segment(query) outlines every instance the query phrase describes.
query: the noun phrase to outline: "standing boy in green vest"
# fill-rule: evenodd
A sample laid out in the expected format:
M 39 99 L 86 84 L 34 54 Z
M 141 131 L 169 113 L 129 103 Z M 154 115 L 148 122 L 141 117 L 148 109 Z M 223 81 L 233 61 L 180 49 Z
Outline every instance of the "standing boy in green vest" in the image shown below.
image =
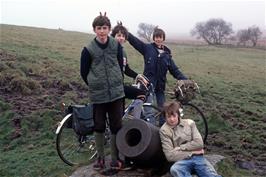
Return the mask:
M 81 55 L 80 72 L 83 80 L 88 86 L 90 102 L 93 104 L 93 110 L 95 127 L 94 132 L 98 157 L 97 161 L 93 166 L 95 170 L 101 170 L 105 168 L 104 139 L 104 134 L 106 127 L 106 120 L 108 116 L 111 133 L 111 160 L 110 167 L 118 170 L 123 167 L 123 163 L 118 158 L 118 152 L 116 146 L 116 135 L 118 131 L 122 126 L 123 106 L 124 89 L 123 84 L 123 54 L 121 45 L 113 38 L 108 36 L 111 29 L 111 24 L 109 19 L 106 15 L 106 12 L 103 16 L 100 12 L 100 15 L 95 18 L 92 24 L 96 36 L 87 46 L 83 48 Z

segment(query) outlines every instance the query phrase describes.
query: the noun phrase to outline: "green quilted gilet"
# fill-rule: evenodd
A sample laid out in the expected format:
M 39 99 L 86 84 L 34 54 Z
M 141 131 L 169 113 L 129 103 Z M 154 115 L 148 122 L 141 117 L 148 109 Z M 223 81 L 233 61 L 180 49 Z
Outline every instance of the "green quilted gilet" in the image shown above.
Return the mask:
M 111 102 L 123 97 L 124 97 L 123 77 L 121 71 L 118 61 L 117 57 L 118 49 L 118 43 L 111 37 L 109 37 L 109 42 L 107 48 L 101 49 L 94 40 L 87 46 L 87 48 L 92 58 L 91 68 L 87 77 L 88 84 L 89 88 L 89 96 L 91 103 L 97 104 Z

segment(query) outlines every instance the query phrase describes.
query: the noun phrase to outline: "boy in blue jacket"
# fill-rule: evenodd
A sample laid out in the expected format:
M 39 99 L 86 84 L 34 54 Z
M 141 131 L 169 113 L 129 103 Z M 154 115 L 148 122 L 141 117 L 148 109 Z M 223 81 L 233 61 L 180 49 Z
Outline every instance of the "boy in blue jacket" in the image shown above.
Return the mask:
M 165 33 L 161 28 L 155 27 L 153 34 L 153 43 L 148 43 L 150 44 L 145 43 L 134 36 L 129 32 L 128 40 L 131 45 L 144 56 L 144 74 L 154 86 L 154 92 L 156 97 L 157 105 L 162 108 L 165 101 L 165 95 L 164 90 L 165 92 L 166 77 L 168 70 L 172 76 L 178 80 L 187 80 L 187 77 L 183 75 L 174 62 L 172 58 L 171 51 L 169 48 L 164 45 L 165 37 Z M 160 125 L 164 124 L 164 118 L 160 116 Z

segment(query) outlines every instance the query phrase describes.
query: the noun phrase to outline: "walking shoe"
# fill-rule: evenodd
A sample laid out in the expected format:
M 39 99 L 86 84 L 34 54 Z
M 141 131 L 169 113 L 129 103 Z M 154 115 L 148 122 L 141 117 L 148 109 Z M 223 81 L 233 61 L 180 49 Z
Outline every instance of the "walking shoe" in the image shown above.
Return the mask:
M 135 165 L 133 161 L 127 157 L 126 156 L 124 162 L 124 166 L 123 170 L 126 171 L 131 170 L 135 168 Z
M 99 157 L 97 160 L 97 162 L 93 165 L 93 169 L 99 171 L 97 170 L 101 170 L 105 168 L 105 163 L 104 159 Z
M 111 176 L 116 174 L 120 171 L 118 170 L 113 169 L 109 168 L 107 168 L 101 171 L 100 172 L 101 175 L 107 176 Z
M 112 161 L 110 164 L 111 169 L 118 170 L 127 171 L 132 169 L 132 166 L 128 165 L 126 165 L 123 161 L 119 160 L 115 160 L 117 161 Z

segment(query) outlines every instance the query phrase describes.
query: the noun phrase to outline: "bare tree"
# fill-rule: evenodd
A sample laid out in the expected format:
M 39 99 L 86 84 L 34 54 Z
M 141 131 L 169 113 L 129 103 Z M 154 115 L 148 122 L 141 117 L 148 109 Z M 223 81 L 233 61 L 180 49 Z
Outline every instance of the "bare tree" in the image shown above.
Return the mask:
M 258 28 L 260 27 L 252 26 L 247 29 L 243 29 L 238 31 L 237 35 L 238 41 L 238 43 L 243 43 L 245 47 L 246 43 L 246 42 L 250 41 L 251 42 L 253 47 L 255 47 L 257 43 L 258 40 L 262 34 L 261 30 Z
M 196 35 L 198 39 L 202 38 L 203 39 L 210 45 L 220 45 L 226 38 L 230 36 L 231 33 L 233 33 L 231 22 L 230 24 L 222 19 L 211 19 L 206 22 L 200 22 L 196 24 L 193 30 L 191 30 L 191 35 L 194 36 Z
M 255 47 L 259 38 L 262 34 L 261 29 L 260 31 L 259 27 L 253 26 L 248 28 L 249 37 L 253 45 L 253 47 Z
M 138 25 L 139 29 L 137 32 L 138 36 L 145 39 L 149 42 L 151 42 L 152 34 L 154 30 L 155 26 L 155 25 L 145 23 L 141 23 Z
M 250 37 L 249 38 L 249 34 L 248 30 L 244 29 L 243 30 L 239 30 L 237 33 L 237 35 L 236 35 L 238 40 L 238 44 L 242 44 L 241 43 L 245 46 L 246 46 L 246 42 L 248 42 Z

